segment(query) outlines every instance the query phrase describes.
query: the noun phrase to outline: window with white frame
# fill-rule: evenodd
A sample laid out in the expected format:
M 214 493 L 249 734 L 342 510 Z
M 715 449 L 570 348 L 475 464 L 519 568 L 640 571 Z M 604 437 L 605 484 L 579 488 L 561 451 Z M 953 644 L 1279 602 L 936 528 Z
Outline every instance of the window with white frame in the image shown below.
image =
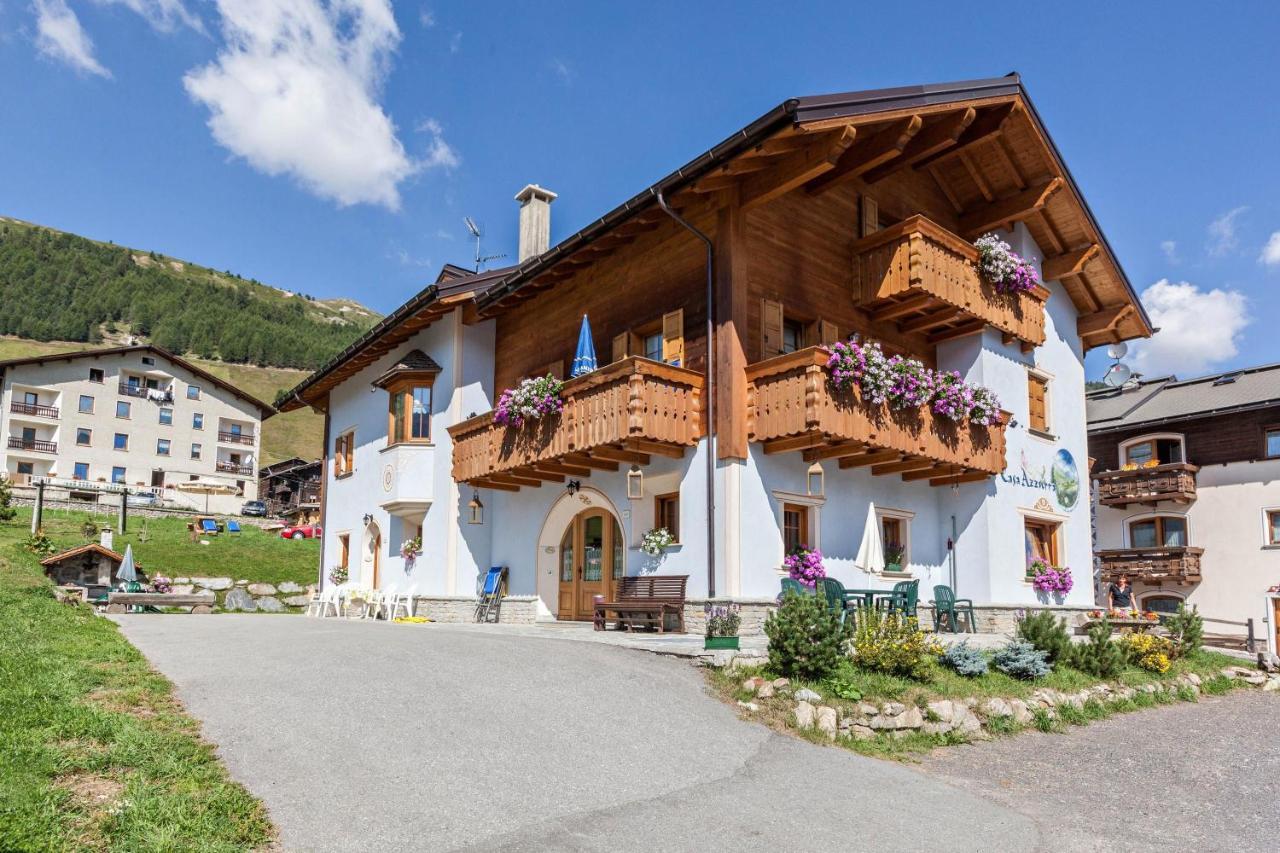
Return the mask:
M 1129 547 L 1137 549 L 1148 548 L 1183 547 L 1188 545 L 1186 517 L 1181 515 L 1165 515 L 1153 514 L 1129 520 L 1127 524 L 1129 539 Z
M 1051 434 L 1052 421 L 1051 402 L 1050 398 L 1051 378 L 1045 373 L 1035 370 L 1028 370 L 1028 429 L 1033 433 L 1047 436 Z
M 1146 467 L 1185 462 L 1186 456 L 1183 435 L 1170 433 L 1139 436 L 1122 442 L 1120 446 L 1120 467 Z
M 1264 544 L 1270 547 L 1280 547 L 1280 507 L 1266 508 L 1263 512 L 1265 525 L 1264 528 Z
M 880 531 L 884 560 L 887 571 L 906 571 L 910 562 L 911 540 L 911 522 L 914 517 L 914 512 L 877 506 L 876 513 Z M 896 565 L 897 569 L 889 568 Z

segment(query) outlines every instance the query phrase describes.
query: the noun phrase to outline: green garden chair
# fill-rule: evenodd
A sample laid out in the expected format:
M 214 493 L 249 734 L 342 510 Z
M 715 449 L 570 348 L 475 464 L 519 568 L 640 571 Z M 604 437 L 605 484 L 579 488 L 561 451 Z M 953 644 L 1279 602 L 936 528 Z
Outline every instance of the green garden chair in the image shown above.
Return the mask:
M 793 592 L 798 595 L 812 595 L 815 591 L 814 589 L 806 586 L 797 580 L 789 577 L 781 579 L 781 594 L 784 595 L 788 592 Z
M 967 613 L 968 627 L 970 634 L 976 632 L 976 619 L 971 599 L 957 599 L 949 586 L 945 585 L 936 585 L 934 589 L 934 599 L 930 602 L 934 608 L 933 622 L 935 632 L 939 631 L 942 617 L 946 615 L 951 633 L 958 633 L 958 612 L 963 611 Z
M 910 617 L 917 617 L 919 580 L 897 582 L 890 593 L 877 599 L 877 605 L 886 607 L 889 613 L 897 613 Z
M 845 621 L 847 613 L 845 588 L 841 582 L 833 578 L 826 577 L 817 579 L 814 592 L 825 596 L 828 606 L 833 612 L 839 612 L 841 623 Z

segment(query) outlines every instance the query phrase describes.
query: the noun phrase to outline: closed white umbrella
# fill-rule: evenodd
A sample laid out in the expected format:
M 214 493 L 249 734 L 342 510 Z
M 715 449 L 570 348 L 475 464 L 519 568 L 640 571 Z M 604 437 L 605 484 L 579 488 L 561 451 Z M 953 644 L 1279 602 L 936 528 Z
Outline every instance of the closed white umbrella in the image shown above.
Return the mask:
M 118 570 L 117 577 L 125 583 L 137 581 L 138 577 L 131 545 L 128 545 L 123 559 Z
M 885 567 L 884 552 L 879 523 L 873 501 L 869 506 L 867 519 L 861 544 L 855 560 L 856 565 L 871 574 L 883 571 Z

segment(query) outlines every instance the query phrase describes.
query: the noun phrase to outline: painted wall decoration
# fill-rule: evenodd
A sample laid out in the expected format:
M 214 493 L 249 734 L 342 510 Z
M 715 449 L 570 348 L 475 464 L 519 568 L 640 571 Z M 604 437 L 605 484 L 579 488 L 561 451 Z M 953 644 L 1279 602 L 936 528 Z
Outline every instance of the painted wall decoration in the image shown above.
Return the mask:
M 1067 510 L 1074 508 L 1078 500 L 1080 491 L 1080 479 L 1078 469 L 1072 454 L 1067 449 L 1061 449 L 1056 452 L 1052 469 L 1052 481 L 1056 497 L 1060 506 Z

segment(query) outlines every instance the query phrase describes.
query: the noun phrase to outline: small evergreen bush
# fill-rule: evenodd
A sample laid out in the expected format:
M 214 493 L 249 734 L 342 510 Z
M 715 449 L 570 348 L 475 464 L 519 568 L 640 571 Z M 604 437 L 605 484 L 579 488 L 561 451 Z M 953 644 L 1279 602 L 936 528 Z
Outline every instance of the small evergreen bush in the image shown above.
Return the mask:
M 12 504 L 12 494 L 11 485 L 7 477 L 0 473 L 0 521 L 10 521 L 16 516 L 17 510 Z
M 793 590 L 784 594 L 777 611 L 767 618 L 763 629 L 769 640 L 768 652 L 770 668 L 786 677 L 819 680 L 833 673 L 846 653 L 849 636 L 848 626 L 841 623 L 839 615 L 828 606 L 824 596 L 796 594 Z
M 942 652 L 940 644 L 920 629 L 916 618 L 902 616 L 896 613 L 884 613 L 867 607 L 859 611 L 853 638 L 854 662 L 867 670 L 903 676 L 920 677 L 932 656 Z
M 967 640 L 948 648 L 940 657 L 941 662 L 963 676 L 968 677 L 978 677 L 984 675 L 988 672 L 988 663 L 986 657 L 980 649 L 969 646 Z
M 1058 617 L 1051 611 L 1043 610 L 1034 614 L 1028 615 L 1018 623 L 1016 635 L 1038 649 L 1047 653 L 1047 661 L 1052 664 L 1064 659 L 1070 653 L 1071 641 L 1066 628 L 1066 620 Z
M 1166 618 L 1163 626 L 1169 631 L 1169 635 L 1178 656 L 1184 657 L 1200 649 L 1202 644 L 1203 634 L 1203 617 L 1194 609 L 1187 609 L 1186 604 L 1180 604 L 1177 613 Z
M 1089 642 L 1072 647 L 1070 663 L 1075 668 L 1099 678 L 1112 678 L 1119 674 L 1126 662 L 1126 653 L 1111 637 L 1111 626 L 1108 619 L 1104 618 L 1088 629 Z
M 1024 640 L 1015 639 L 997 651 L 993 657 L 993 662 L 997 669 L 1014 678 L 1030 680 L 1048 675 L 1053 669 L 1047 660 L 1047 653 L 1036 648 Z

